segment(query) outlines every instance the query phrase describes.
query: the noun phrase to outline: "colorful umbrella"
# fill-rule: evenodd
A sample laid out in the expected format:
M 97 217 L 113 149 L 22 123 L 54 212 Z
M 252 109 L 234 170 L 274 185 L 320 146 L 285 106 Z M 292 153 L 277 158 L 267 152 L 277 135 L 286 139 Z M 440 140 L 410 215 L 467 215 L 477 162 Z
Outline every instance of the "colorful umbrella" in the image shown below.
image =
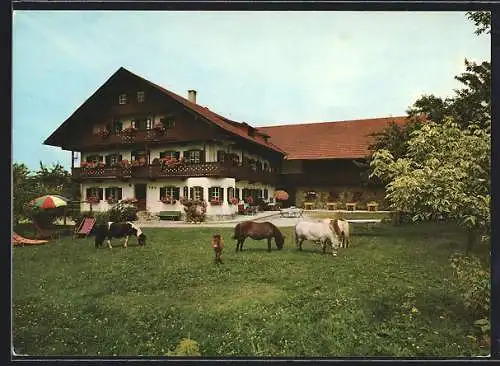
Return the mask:
M 274 192 L 274 196 L 276 199 L 277 200 L 285 201 L 289 199 L 289 195 L 286 191 L 282 190 L 278 190 Z
M 60 207 L 67 206 L 67 203 L 68 199 L 64 197 L 57 195 L 45 195 L 40 197 L 33 199 L 35 200 L 30 201 L 29 205 L 40 209 L 45 209 L 56 208 Z

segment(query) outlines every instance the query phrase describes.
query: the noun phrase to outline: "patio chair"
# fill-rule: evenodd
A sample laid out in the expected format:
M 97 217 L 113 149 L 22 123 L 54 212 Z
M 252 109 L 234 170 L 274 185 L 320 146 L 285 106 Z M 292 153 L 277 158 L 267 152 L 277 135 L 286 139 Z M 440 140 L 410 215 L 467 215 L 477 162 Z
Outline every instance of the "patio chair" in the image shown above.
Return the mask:
M 96 219 L 91 217 L 85 217 L 80 223 L 78 226 L 75 226 L 75 230 L 74 232 L 73 239 L 76 237 L 88 237 L 94 226 L 96 222 Z

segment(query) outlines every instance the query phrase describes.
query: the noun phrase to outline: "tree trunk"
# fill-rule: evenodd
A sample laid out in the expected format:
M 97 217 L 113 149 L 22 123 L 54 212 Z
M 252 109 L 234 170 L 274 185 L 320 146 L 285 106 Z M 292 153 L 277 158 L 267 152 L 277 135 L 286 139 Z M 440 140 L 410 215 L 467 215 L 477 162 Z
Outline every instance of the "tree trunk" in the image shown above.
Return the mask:
M 473 247 L 477 241 L 478 235 L 477 231 L 473 229 L 469 229 L 467 232 L 467 237 L 466 254 L 469 255 Z

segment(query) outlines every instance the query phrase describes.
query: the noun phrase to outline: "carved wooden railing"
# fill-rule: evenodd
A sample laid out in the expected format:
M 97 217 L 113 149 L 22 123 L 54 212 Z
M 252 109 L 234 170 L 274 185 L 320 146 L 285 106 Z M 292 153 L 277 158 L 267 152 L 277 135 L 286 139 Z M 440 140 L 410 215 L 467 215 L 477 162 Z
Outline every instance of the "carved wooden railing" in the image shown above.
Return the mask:
M 95 168 L 91 169 L 83 168 L 72 168 L 73 179 L 117 178 L 129 178 L 154 179 L 169 177 L 177 177 L 181 178 L 196 177 L 233 177 L 239 180 L 247 180 L 251 182 L 259 182 L 273 184 L 277 182 L 278 175 L 273 172 L 267 172 L 255 171 L 249 166 L 233 165 L 233 164 L 214 162 L 204 162 L 206 163 L 185 164 L 181 164 L 173 166 L 149 165 L 132 167 L 128 168 L 115 167 Z

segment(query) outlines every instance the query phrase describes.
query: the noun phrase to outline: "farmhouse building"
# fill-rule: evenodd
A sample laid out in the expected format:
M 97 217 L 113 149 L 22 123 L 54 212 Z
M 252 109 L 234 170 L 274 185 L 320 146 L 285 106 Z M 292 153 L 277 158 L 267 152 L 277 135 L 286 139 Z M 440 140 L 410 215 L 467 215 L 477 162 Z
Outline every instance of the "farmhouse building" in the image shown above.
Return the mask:
M 283 125 L 257 128 L 246 123 L 232 121 L 196 103 L 196 91 L 190 89 L 186 99 L 122 68 L 120 68 L 43 142 L 47 145 L 56 146 L 72 152 L 72 177 L 81 184 L 82 211 L 90 210 L 103 211 L 119 199 L 134 199 L 139 210 L 155 213 L 165 210 L 182 211 L 181 197 L 205 200 L 207 204 L 207 216 L 227 216 L 237 212 L 237 202 L 250 196 L 272 202 L 275 189 L 284 189 L 291 195 L 287 204 L 302 206 L 307 199 L 320 209 L 329 201 L 352 201 L 383 200 L 382 189 L 368 189 L 362 184 L 360 164 L 369 154 L 368 147 L 373 138 L 370 134 L 380 131 L 392 122 L 399 124 L 407 122 L 405 117 L 384 118 L 364 120 Z M 81 155 L 81 166 L 74 167 L 74 155 L 78 151 Z

